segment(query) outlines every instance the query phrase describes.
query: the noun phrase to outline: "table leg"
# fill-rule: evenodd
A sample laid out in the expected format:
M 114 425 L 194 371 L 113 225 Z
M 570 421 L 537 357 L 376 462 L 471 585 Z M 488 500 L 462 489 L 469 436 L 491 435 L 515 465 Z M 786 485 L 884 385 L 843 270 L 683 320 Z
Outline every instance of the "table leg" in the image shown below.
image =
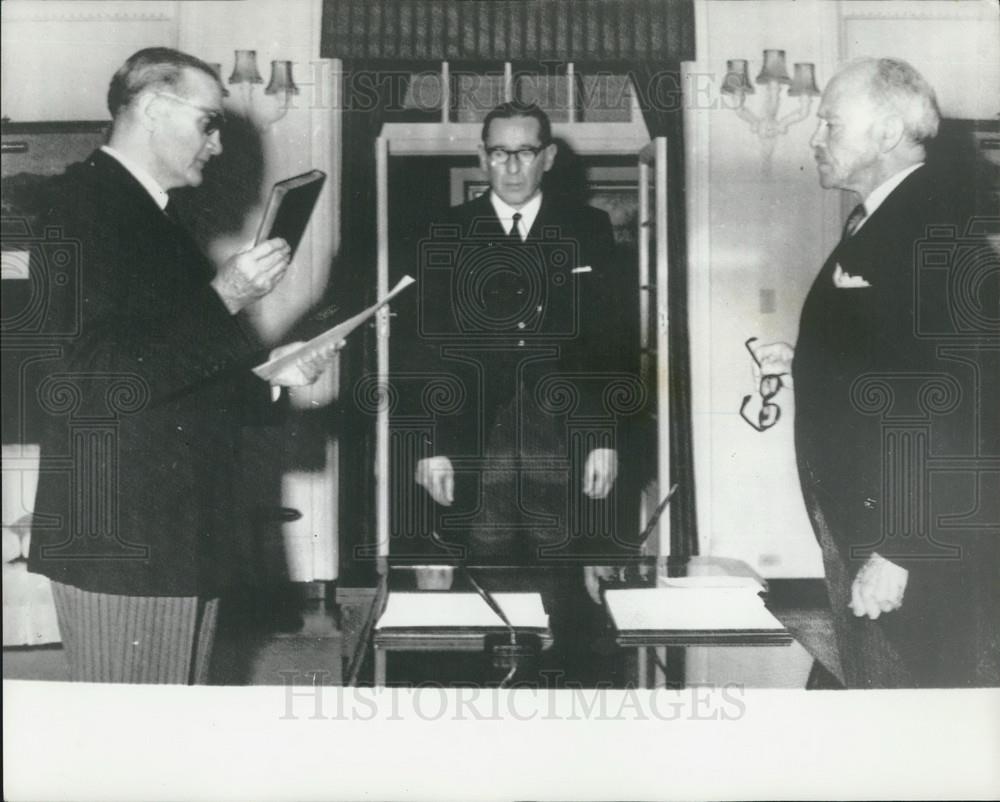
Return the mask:
M 664 680 L 664 688 L 676 690 L 686 688 L 686 648 L 682 646 L 667 646 L 662 649 L 662 656 L 663 664 L 666 669 Z

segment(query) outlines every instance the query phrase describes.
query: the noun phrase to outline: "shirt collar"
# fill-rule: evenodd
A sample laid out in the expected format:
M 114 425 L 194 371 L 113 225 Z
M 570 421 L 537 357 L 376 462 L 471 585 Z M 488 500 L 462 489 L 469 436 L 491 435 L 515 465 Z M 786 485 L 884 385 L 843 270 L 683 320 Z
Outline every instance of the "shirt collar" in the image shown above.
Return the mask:
M 513 223 L 513 215 L 518 212 L 521 216 L 520 221 L 520 231 L 523 239 L 531 229 L 539 212 L 542 201 L 542 193 L 540 192 L 521 208 L 516 209 L 505 202 L 491 189 L 489 197 L 494 210 L 506 233 L 509 234 Z
M 147 171 L 110 146 L 104 145 L 101 150 L 117 160 L 143 187 L 149 194 L 161 210 L 165 209 L 169 201 L 169 195 Z
M 867 220 L 879 207 L 891 193 L 909 175 L 925 163 L 919 162 L 898 172 L 873 190 L 864 201 L 865 216 L 858 227 L 862 227 Z

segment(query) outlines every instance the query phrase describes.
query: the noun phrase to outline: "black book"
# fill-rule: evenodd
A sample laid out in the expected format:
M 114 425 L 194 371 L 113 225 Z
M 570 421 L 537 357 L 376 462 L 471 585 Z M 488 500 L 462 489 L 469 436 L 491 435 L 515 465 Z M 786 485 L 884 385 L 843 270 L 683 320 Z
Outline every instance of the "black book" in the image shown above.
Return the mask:
M 321 170 L 312 170 L 306 173 L 277 182 L 273 186 L 259 226 L 255 240 L 255 245 L 272 238 L 279 237 L 285 240 L 290 247 L 293 257 L 299 245 L 327 175 Z

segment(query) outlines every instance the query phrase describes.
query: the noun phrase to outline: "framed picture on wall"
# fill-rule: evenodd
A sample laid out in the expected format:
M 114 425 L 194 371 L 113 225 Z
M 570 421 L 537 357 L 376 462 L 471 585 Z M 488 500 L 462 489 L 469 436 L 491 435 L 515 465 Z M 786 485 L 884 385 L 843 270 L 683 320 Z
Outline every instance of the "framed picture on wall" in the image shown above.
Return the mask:
M 638 167 L 595 167 L 586 169 L 589 192 L 590 190 L 589 204 L 604 211 L 609 215 L 614 231 L 615 240 L 618 245 L 632 248 L 636 247 L 637 237 L 639 196 L 638 191 Z
M 81 160 L 106 141 L 109 122 L 2 123 L 2 173 L 0 177 L 0 196 L 2 219 L 0 315 L 4 346 L 0 360 L 0 375 L 5 389 L 0 417 L 0 434 L 5 448 L 38 442 L 42 415 L 36 389 L 53 347 L 76 333 L 75 328 L 62 328 L 49 314 L 51 299 L 72 293 L 78 285 L 72 280 L 75 261 L 68 256 L 74 252 L 73 242 L 63 240 L 59 230 L 41 231 L 41 215 L 47 202 L 45 194 L 48 182 L 65 170 L 68 165 Z M 4 489 L 6 494 L 8 478 L 5 472 Z
M 0 187 L 3 215 L 6 222 L 5 237 L 11 232 L 10 226 L 17 225 L 28 231 L 33 224 L 37 211 L 37 195 L 48 178 L 62 173 L 68 165 L 82 160 L 106 141 L 110 123 L 105 121 L 85 122 L 4 123 L 2 127 L 2 181 Z

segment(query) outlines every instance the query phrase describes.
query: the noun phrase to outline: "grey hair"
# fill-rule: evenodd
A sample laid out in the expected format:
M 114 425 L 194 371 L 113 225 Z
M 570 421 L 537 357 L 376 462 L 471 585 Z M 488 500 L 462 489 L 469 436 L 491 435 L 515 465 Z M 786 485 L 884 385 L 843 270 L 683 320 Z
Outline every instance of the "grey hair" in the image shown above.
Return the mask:
M 206 74 L 222 86 L 218 76 L 212 67 L 202 60 L 183 52 L 165 47 L 154 47 L 137 51 L 121 66 L 112 78 L 108 91 L 107 104 L 113 119 L 141 93 L 152 86 L 175 91 L 183 81 L 184 69 L 193 69 Z
M 877 105 L 896 114 L 903 120 L 905 134 L 916 144 L 923 144 L 937 135 L 940 119 L 940 113 L 934 89 L 920 73 L 906 61 L 895 58 L 864 59 L 856 64 L 868 70 L 868 88 L 872 101 Z

